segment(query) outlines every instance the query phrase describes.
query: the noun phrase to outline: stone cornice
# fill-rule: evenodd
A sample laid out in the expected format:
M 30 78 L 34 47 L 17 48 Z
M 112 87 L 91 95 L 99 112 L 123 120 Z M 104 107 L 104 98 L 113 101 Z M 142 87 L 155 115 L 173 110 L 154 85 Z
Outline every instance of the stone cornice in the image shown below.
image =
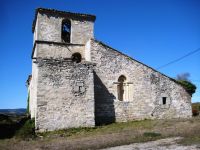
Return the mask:
M 84 44 L 79 44 L 65 43 L 60 42 L 46 41 L 42 41 L 36 40 L 33 47 L 31 56 L 32 60 L 34 55 L 36 45 L 39 44 L 49 44 L 63 46 L 84 46 Z

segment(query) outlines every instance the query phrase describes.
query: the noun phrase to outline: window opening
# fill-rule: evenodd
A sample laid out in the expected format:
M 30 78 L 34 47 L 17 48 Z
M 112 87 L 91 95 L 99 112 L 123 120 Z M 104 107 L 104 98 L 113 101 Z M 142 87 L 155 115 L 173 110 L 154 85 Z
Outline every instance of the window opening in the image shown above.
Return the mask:
M 166 100 L 167 98 L 166 97 L 162 97 L 162 102 L 164 106 L 166 104 Z
M 122 101 L 125 99 L 125 84 L 124 86 L 126 79 L 126 77 L 122 75 L 121 75 L 118 80 L 119 84 L 118 85 L 118 98 L 121 102 Z
M 73 54 L 72 55 L 72 61 L 78 63 L 80 63 L 82 58 L 80 53 L 75 53 Z
M 63 20 L 62 25 L 62 41 L 66 43 L 70 43 L 70 39 L 71 29 L 71 24 L 70 20 Z

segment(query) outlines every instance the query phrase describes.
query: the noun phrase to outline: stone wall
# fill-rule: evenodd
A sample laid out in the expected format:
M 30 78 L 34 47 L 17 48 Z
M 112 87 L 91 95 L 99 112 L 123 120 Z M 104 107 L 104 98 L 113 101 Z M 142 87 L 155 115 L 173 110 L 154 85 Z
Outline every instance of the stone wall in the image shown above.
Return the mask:
M 191 99 L 190 95 L 186 92 L 184 88 L 178 84 L 168 77 L 141 63 L 95 40 L 91 40 L 91 60 L 96 63 L 94 79 L 94 83 L 95 87 L 94 89 L 95 95 L 95 115 L 97 124 L 102 124 L 109 123 L 115 121 L 119 122 L 136 119 L 171 118 L 182 118 L 191 117 Z M 117 88 L 116 83 L 121 75 L 124 75 L 127 79 L 127 84 L 130 83 L 129 92 L 131 96 L 128 100 L 122 101 L 118 101 Z M 166 96 L 166 105 L 162 104 L 162 98 Z
M 29 87 L 30 91 L 30 107 L 31 117 L 36 119 L 36 129 L 40 131 L 61 129 L 63 128 L 93 126 L 95 125 L 94 116 L 94 96 L 93 73 L 93 64 L 84 61 L 85 59 L 85 43 L 91 38 L 93 38 L 93 29 L 95 16 L 90 17 L 90 16 L 82 14 L 78 15 L 76 14 L 60 12 L 52 13 L 53 10 L 43 9 L 38 9 L 33 26 L 33 31 L 34 45 L 32 55 L 32 79 Z M 70 43 L 63 43 L 61 37 L 62 21 L 65 19 L 69 19 L 71 23 L 71 30 Z M 77 64 L 71 61 L 72 54 L 77 52 L 80 53 L 82 57 L 82 62 Z
M 34 46 L 32 56 L 32 79 L 30 85 L 30 105 L 31 117 L 35 117 L 36 129 L 40 132 L 75 127 L 91 127 L 95 125 L 111 123 L 112 122 L 123 122 L 136 119 L 184 118 L 191 117 L 191 96 L 187 93 L 183 87 L 178 84 L 172 79 L 145 65 L 115 50 L 96 40 L 90 40 L 93 36 L 93 29 L 95 18 L 87 15 L 67 13 L 47 9 L 38 11 L 34 26 Z M 71 22 L 71 43 L 63 43 L 61 37 L 62 20 L 69 19 Z M 71 57 L 74 52 L 81 53 L 83 60 L 79 63 L 72 62 Z M 119 92 L 120 86 L 123 86 L 122 95 L 124 92 L 123 100 L 120 100 Z M 120 76 L 124 76 L 125 80 L 122 84 L 119 79 Z
M 62 42 L 61 35 L 62 22 L 65 18 L 63 17 L 59 17 L 57 14 L 49 16 L 48 14 L 42 13 L 38 13 L 35 27 L 34 34 L 34 40 L 46 41 L 61 42 Z M 94 35 L 93 34 L 94 22 L 90 21 L 82 20 L 81 19 L 67 18 L 68 19 L 71 21 L 71 43 L 78 44 L 85 44 L 91 37 L 92 39 Z
M 81 54 L 83 59 L 85 59 L 85 55 L 84 51 L 85 47 L 84 45 L 74 44 L 68 44 L 54 43 L 39 41 L 37 41 L 35 45 L 36 45 L 35 48 L 34 53 L 34 57 L 47 58 L 71 58 L 72 54 L 77 52 Z
M 68 60 L 60 59 L 37 59 L 36 63 L 38 66 L 38 71 L 37 104 L 37 114 L 35 119 L 36 123 L 36 130 L 40 131 L 48 131 L 66 128 L 77 127 L 90 127 L 95 125 L 94 116 L 94 96 L 93 73 L 93 64 L 85 62 L 79 63 L 74 63 Z
M 29 113 L 30 111 L 31 118 L 35 118 L 37 109 L 36 110 L 37 97 L 37 93 L 38 77 L 38 70 L 37 65 L 33 62 L 36 60 L 32 60 L 32 78 L 30 82 L 29 89 L 29 110 L 30 108 Z

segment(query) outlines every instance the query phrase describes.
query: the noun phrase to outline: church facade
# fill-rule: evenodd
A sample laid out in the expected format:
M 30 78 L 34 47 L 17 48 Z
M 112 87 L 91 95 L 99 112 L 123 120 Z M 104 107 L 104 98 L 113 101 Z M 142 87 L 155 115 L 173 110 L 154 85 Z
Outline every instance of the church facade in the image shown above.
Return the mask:
M 67 128 L 82 127 L 92 127 L 96 125 L 106 124 L 114 122 L 124 122 L 132 120 L 153 119 L 187 118 L 192 116 L 191 105 L 191 97 L 181 85 L 177 84 L 175 80 L 136 60 L 108 46 L 101 42 L 94 39 L 94 24 L 96 17 L 92 15 L 67 12 L 50 9 L 38 8 L 36 11 L 32 29 L 34 37 L 34 44 L 32 52 L 32 74 L 28 81 L 29 101 L 29 110 L 31 118 L 35 118 L 36 130 L 40 132 L 49 131 Z

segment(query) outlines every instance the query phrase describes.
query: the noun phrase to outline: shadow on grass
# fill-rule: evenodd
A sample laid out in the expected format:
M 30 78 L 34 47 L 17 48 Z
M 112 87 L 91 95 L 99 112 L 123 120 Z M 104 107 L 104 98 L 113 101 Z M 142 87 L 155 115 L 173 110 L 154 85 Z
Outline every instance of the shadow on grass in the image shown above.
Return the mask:
M 15 136 L 16 131 L 18 131 L 25 123 L 29 118 L 25 116 L 9 116 L 4 114 L 0 114 L 0 139 L 13 138 L 11 137 Z

